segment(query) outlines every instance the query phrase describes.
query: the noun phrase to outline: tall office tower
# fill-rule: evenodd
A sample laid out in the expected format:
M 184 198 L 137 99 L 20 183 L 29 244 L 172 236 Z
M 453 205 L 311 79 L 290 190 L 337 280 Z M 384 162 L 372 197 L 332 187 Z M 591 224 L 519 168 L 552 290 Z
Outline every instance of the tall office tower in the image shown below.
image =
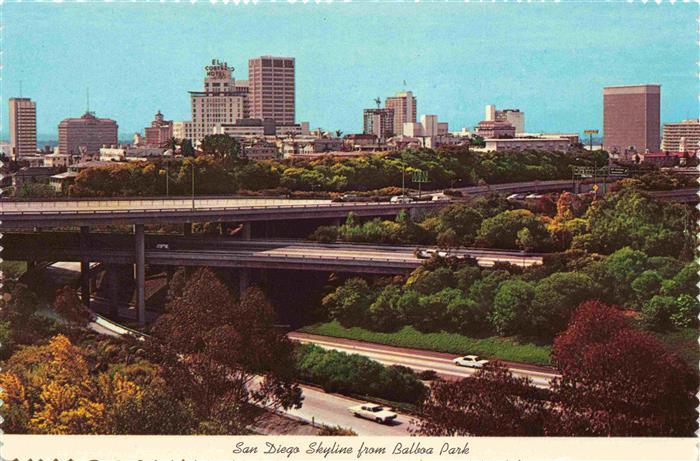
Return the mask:
M 164 117 L 160 111 L 158 111 L 155 116 L 154 120 L 151 122 L 151 126 L 144 129 L 145 137 L 145 145 L 149 147 L 163 147 L 170 138 L 173 137 L 173 122 L 168 120 L 164 120 Z
M 648 150 L 652 152 L 658 151 L 660 147 L 660 99 L 661 87 L 657 84 L 605 87 L 603 91 L 604 115 L 604 124 L 603 148 L 608 151 L 622 153 L 631 147 L 638 152 L 644 152 Z
M 524 126 L 525 122 L 525 114 L 518 109 L 505 109 L 503 110 L 495 110 L 495 121 L 505 121 L 510 123 L 515 129 L 515 133 L 518 134 L 525 132 Z
M 410 91 L 405 92 L 398 92 L 395 96 L 386 98 L 385 108 L 394 110 L 394 127 L 398 135 L 403 134 L 403 129 L 404 123 L 416 123 L 416 99 Z
M 192 123 L 188 125 L 186 136 L 194 142 L 201 142 L 204 136 L 212 134 L 216 125 L 223 123 L 233 123 L 238 119 L 245 118 L 245 111 L 248 95 L 246 91 L 240 87 L 237 88 L 232 74 L 234 69 L 225 62 L 213 59 L 210 65 L 205 67 L 204 91 L 190 91 L 192 118 Z
M 496 119 L 496 106 L 492 104 L 490 104 L 485 106 L 485 116 L 484 121 L 495 121 Z
M 677 152 L 681 151 L 681 144 L 689 153 L 698 151 L 700 147 L 700 120 L 696 119 L 680 121 L 679 123 L 668 123 L 663 126 L 662 150 L 666 152 Z
M 82 117 L 65 119 L 60 122 L 58 127 L 59 135 L 59 149 L 62 154 L 78 154 L 84 151 L 89 154 L 93 154 L 98 153 L 100 148 L 106 145 L 116 145 L 118 142 L 118 126 L 116 121 L 104 118 L 98 118 L 91 112 L 86 112 Z
M 277 125 L 290 125 L 295 123 L 295 58 L 289 57 L 260 56 L 249 60 L 249 75 L 250 113 L 252 118 L 265 119 L 274 119 Z
M 9 98 L 9 120 L 10 142 L 10 153 L 13 159 L 18 159 L 24 156 L 36 154 L 37 149 L 36 130 L 36 103 L 29 98 Z
M 394 109 L 379 108 L 375 109 L 364 109 L 363 116 L 363 134 L 373 134 L 377 136 L 377 139 L 385 139 L 394 135 L 396 132 L 394 125 Z

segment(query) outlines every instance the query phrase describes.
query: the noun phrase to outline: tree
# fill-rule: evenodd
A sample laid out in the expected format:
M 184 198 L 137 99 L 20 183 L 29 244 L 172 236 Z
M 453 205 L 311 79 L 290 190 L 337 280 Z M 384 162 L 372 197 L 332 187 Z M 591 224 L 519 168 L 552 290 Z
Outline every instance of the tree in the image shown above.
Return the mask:
M 535 292 L 528 315 L 530 327 L 530 332 L 534 335 L 546 338 L 551 338 L 564 329 L 569 321 L 572 313 L 581 302 L 595 298 L 598 290 L 596 284 L 585 274 L 574 272 L 559 272 L 551 275 L 539 281 L 535 287 Z
M 398 306 L 398 301 L 401 295 L 401 290 L 399 286 L 392 284 L 385 287 L 374 302 L 371 305 L 368 312 L 370 316 L 372 328 L 378 331 L 395 331 L 401 327 L 405 321 L 403 312 Z
M 438 381 L 432 384 L 430 394 L 420 405 L 418 411 L 420 417 L 415 431 L 420 435 L 427 436 L 545 436 L 545 422 L 548 418 L 548 409 L 540 391 L 531 385 L 526 378 L 514 378 L 507 368 L 497 363 L 493 363 L 478 372 L 474 376 L 457 381 Z
M 524 333 L 528 332 L 529 326 L 529 321 L 528 316 L 535 293 L 535 289 L 530 283 L 520 280 L 515 279 L 503 282 L 499 286 L 494 299 L 493 309 L 490 316 L 490 321 L 494 329 L 502 336 Z
M 57 291 L 53 306 L 54 310 L 65 318 L 71 321 L 81 323 L 85 323 L 90 320 L 91 316 L 90 312 L 82 303 L 75 289 L 69 286 L 65 286 Z
M 467 245 L 471 245 L 474 241 L 474 239 L 483 219 L 481 213 L 472 207 L 460 204 L 453 204 L 441 209 L 438 214 L 438 222 L 437 231 L 439 235 L 449 232 L 454 235 L 454 239 L 458 244 Z
M 202 151 L 206 155 L 211 155 L 221 159 L 232 160 L 237 159 L 240 153 L 240 145 L 233 137 L 223 134 L 216 134 L 212 135 L 207 135 L 203 138 L 200 146 Z
M 519 210 L 505 211 L 493 217 L 483 221 L 477 235 L 477 244 L 492 248 L 515 249 L 521 248 L 525 249 L 544 250 L 551 248 L 551 239 L 543 221 L 538 218 L 529 210 Z M 521 238 L 525 239 L 525 243 L 519 240 L 519 232 Z M 523 234 L 523 229 L 527 229 L 527 235 Z
M 177 138 L 173 137 L 169 137 L 166 141 L 162 143 L 161 147 L 171 151 L 173 155 L 176 154 L 177 150 L 179 146 L 180 142 Z
M 190 139 L 184 138 L 186 139 L 181 140 L 180 144 L 180 148 L 182 156 L 186 158 L 189 157 L 194 157 L 195 155 L 195 150 Z
M 562 377 L 553 383 L 558 423 L 557 432 L 561 435 L 596 436 L 692 436 L 697 428 L 696 418 L 698 376 L 679 357 L 666 351 L 658 341 L 646 333 L 631 328 L 621 314 L 611 306 L 600 303 L 584 303 L 573 316 L 570 325 L 554 342 L 553 356 L 562 373 Z
M 376 296 L 375 290 L 372 289 L 365 280 L 359 277 L 354 277 L 349 279 L 332 293 L 326 296 L 321 303 L 328 309 L 330 317 L 339 321 L 342 325 L 347 327 L 354 326 L 362 326 L 367 325 L 368 315 L 369 308 L 374 301 Z
M 273 328 L 274 310 L 260 290 L 253 288 L 243 294 L 240 302 L 236 302 L 231 294 L 209 268 L 199 270 L 188 279 L 182 295 L 169 304 L 167 313 L 158 318 L 153 329 L 153 337 L 148 346 L 151 353 L 163 362 L 165 379 L 177 397 L 192 402 L 201 430 L 218 433 L 239 433 L 256 420 L 258 413 L 256 405 L 264 403 L 269 407 L 298 408 L 301 404 L 301 390 L 292 382 L 294 374 L 291 343 L 283 334 Z
M 589 250 L 604 253 L 611 253 L 626 246 L 642 251 L 650 256 L 678 256 L 688 241 L 693 240 L 691 213 L 682 205 L 659 201 L 635 189 L 623 189 L 621 192 L 607 196 L 591 205 L 587 213 L 589 237 L 586 244 Z

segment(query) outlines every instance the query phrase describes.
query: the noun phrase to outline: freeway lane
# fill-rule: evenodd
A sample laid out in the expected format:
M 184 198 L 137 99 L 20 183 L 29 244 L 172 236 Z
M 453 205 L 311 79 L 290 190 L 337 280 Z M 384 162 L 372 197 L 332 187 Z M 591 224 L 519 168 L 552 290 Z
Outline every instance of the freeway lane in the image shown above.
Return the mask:
M 359 436 L 405 436 L 409 435 L 411 416 L 399 413 L 397 419 L 393 424 L 387 425 L 355 417 L 348 411 L 348 407 L 356 405 L 363 402 L 336 394 L 329 394 L 311 386 L 302 386 L 304 399 L 302 408 L 298 409 L 282 410 L 282 412 L 308 421 L 312 421 L 330 426 L 339 426 L 353 429 Z
M 456 366 L 451 361 L 456 355 L 435 352 L 401 348 L 358 341 L 335 338 L 296 332 L 287 334 L 292 339 L 304 343 L 312 343 L 324 348 L 362 355 L 386 365 L 400 365 L 409 367 L 417 371 L 433 370 L 446 379 L 459 379 L 473 375 L 477 370 Z M 533 384 L 538 387 L 545 388 L 549 387 L 550 381 L 557 376 L 552 369 L 521 364 L 505 363 L 515 376 L 531 378 Z
M 343 243 L 323 244 L 311 242 L 287 240 L 269 241 L 254 240 L 244 241 L 233 238 L 207 236 L 193 237 L 148 235 L 146 239 L 145 257 L 148 264 L 171 265 L 234 267 L 322 270 L 373 273 L 399 273 L 416 269 L 426 260 L 415 256 L 415 246 L 375 245 Z M 79 261 L 83 254 L 88 260 L 110 263 L 134 263 L 133 235 L 87 234 L 81 247 L 81 237 L 75 233 L 54 233 L 44 232 L 36 234 L 5 233 L 3 242 L 5 247 L 3 258 L 10 260 L 44 260 Z M 542 263 L 542 255 L 509 250 L 475 249 L 466 248 L 450 250 L 450 254 L 457 256 L 474 256 L 481 266 L 490 266 L 499 261 L 524 266 Z

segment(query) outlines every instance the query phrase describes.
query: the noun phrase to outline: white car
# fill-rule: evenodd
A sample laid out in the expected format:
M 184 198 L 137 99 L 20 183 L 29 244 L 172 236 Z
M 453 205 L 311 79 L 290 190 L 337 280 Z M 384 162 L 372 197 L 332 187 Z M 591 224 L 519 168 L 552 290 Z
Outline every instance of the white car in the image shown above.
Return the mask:
M 397 418 L 397 414 L 377 404 L 365 403 L 360 405 L 349 407 L 348 409 L 354 416 L 372 420 L 378 423 L 388 423 Z
M 415 200 L 409 196 L 405 195 L 400 195 L 402 196 L 395 196 L 391 197 L 390 202 L 391 203 L 411 203 Z
M 452 360 L 455 365 L 474 368 L 483 368 L 489 361 L 481 358 L 476 355 L 465 355 L 467 356 L 458 357 Z
M 415 253 L 416 257 L 420 259 L 429 259 L 433 256 L 436 255 L 440 257 L 445 258 L 449 256 L 448 252 L 443 250 L 427 249 L 418 249 Z
M 445 195 L 434 195 L 431 200 L 437 202 L 450 202 L 451 198 Z
M 507 197 L 507 200 L 510 201 L 524 200 L 526 196 L 527 195 L 520 193 L 516 193 L 518 194 L 512 194 Z
M 159 243 L 154 247 L 157 249 L 168 250 L 169 248 L 169 244 L 167 243 Z

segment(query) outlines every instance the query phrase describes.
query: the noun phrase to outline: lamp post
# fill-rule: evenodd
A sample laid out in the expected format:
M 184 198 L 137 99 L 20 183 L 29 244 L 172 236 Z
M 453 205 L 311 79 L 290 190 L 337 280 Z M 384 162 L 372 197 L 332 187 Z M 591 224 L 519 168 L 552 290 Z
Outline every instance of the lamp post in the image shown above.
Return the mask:
M 192 207 L 193 212 L 195 209 L 195 167 L 194 162 L 192 162 L 191 175 L 191 189 Z

